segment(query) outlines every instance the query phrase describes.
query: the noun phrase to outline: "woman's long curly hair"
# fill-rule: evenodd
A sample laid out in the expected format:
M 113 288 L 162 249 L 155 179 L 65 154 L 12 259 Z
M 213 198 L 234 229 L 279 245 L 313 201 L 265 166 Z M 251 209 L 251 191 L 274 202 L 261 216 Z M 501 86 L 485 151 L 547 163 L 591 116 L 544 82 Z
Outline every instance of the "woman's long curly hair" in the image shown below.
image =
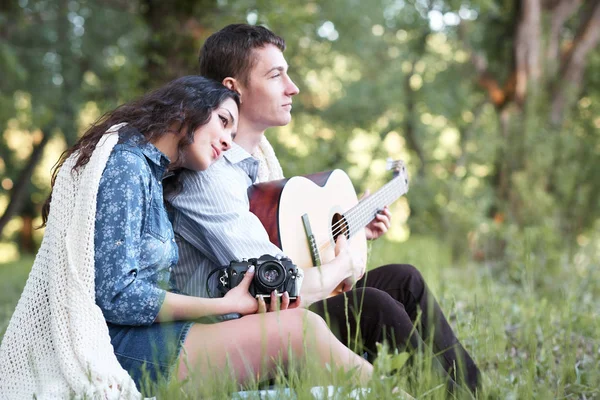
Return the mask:
M 122 105 L 112 111 L 105 114 L 96 121 L 72 147 L 63 152 L 53 169 L 50 194 L 42 208 L 42 227 L 46 225 L 50 208 L 52 192 L 59 170 L 69 157 L 77 152 L 77 159 L 72 171 L 75 172 L 87 164 L 99 140 L 111 126 L 121 123 L 127 123 L 129 127 L 137 129 L 145 138 L 146 142 L 152 142 L 169 132 L 176 131 L 180 134 L 184 132 L 178 146 L 179 154 L 177 162 L 170 165 L 169 169 L 173 170 L 181 166 L 183 162 L 183 149 L 192 143 L 196 129 L 209 121 L 213 112 L 225 99 L 233 99 L 239 107 L 239 97 L 237 93 L 228 89 L 220 83 L 201 76 L 187 76 L 175 80 L 149 93 L 134 101 Z M 177 179 L 172 177 L 169 185 L 174 191 L 179 187 Z

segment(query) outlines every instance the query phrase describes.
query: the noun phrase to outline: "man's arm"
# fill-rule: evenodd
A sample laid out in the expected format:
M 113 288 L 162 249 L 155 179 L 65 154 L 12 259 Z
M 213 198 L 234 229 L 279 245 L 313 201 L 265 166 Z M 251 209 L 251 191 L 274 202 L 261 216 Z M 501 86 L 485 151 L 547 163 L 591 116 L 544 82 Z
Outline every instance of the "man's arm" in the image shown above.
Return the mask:
M 269 241 L 268 235 L 258 218 L 250 212 L 247 194 L 247 183 L 240 174 L 233 174 L 227 169 L 222 168 L 212 169 L 199 173 L 185 171 L 182 177 L 184 187 L 181 193 L 169 201 L 175 209 L 174 218 L 174 230 L 184 239 L 217 265 L 225 265 L 234 260 L 259 256 L 265 254 L 277 255 L 283 252 Z
M 303 305 L 307 306 L 315 302 L 327 298 L 337 287 L 343 281 L 343 291 L 350 290 L 354 283 L 364 275 L 366 268 L 366 261 L 359 253 L 354 251 L 348 246 L 347 241 L 344 235 L 340 235 L 336 243 L 335 250 L 336 257 L 331 261 L 318 267 L 310 268 L 306 270 L 301 291 L 303 298 Z

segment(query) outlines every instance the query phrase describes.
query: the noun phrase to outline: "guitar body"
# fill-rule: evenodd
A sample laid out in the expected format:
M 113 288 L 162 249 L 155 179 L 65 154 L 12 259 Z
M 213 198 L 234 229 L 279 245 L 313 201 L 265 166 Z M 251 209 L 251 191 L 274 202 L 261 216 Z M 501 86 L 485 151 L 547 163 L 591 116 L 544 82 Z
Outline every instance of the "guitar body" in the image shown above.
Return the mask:
M 408 176 L 403 162 L 388 160 L 389 169 L 394 169 L 394 178 L 376 192 L 359 203 L 352 183 L 344 171 L 338 170 L 297 177 L 254 185 L 249 188 L 250 209 L 260 220 L 268 232 L 270 241 L 281 249 L 299 267 L 306 269 L 330 262 L 335 256 L 335 240 L 341 234 L 345 234 L 353 250 L 361 253 L 365 260 L 367 256 L 367 242 L 364 228 L 383 207 L 390 204 L 408 191 Z M 337 294 L 342 290 L 340 285 L 331 295 Z
M 304 269 L 314 266 L 306 231 L 302 219 L 303 214 L 307 214 L 321 263 L 326 264 L 334 258 L 335 239 L 338 234 L 347 232 L 343 214 L 358 203 L 356 192 L 348 176 L 341 169 L 310 175 L 293 177 L 289 179 L 268 182 L 254 185 L 249 189 L 250 209 L 261 221 L 269 234 L 271 242 L 278 246 L 298 266 Z M 365 260 L 367 255 L 367 244 L 364 229 L 359 229 L 350 235 L 349 244 L 354 249 L 363 253 Z

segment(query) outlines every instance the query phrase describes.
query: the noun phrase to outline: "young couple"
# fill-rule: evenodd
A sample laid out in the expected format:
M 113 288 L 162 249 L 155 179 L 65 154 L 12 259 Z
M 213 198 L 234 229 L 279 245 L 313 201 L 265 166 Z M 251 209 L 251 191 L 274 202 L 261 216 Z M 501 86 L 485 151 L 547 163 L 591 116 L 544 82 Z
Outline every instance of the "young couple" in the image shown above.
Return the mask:
M 0 347 L 0 389 L 14 398 L 79 393 L 91 396 L 109 393 L 135 397 L 145 374 L 155 381 L 160 378 L 184 380 L 193 375 L 196 385 L 231 372 L 239 383 L 272 375 L 278 362 L 307 359 L 355 370 L 362 382 L 369 381 L 373 368 L 369 361 L 349 350 L 348 337 L 359 337 L 370 361 L 375 357 L 376 343 L 386 342 L 399 348 L 423 349 L 423 339 L 433 336 L 434 349 L 449 379 L 461 377 L 473 391 L 478 384 L 478 369 L 456 338 L 416 268 L 406 265 L 388 265 L 364 275 L 366 262 L 357 258 L 343 240 L 336 243 L 336 259 L 321 268 L 305 271 L 299 300 L 291 304 L 287 293 L 267 306 L 247 293 L 254 273 L 250 269 L 241 284 L 221 298 L 208 298 L 203 291 L 208 275 L 214 268 L 242 258 L 282 253 L 270 243 L 261 223 L 248 211 L 247 187 L 256 181 L 282 177 L 281 169 L 263 133 L 267 128 L 290 123 L 292 98 L 299 91 L 287 74 L 283 40 L 265 28 L 233 24 L 214 34 L 205 42 L 200 60 L 202 76 L 183 77 L 102 117 L 61 159 L 53 177 L 53 191 L 44 209 L 45 235 L 30 277 Z M 366 236 L 375 239 L 388 230 L 390 214 L 387 210 L 369 225 Z M 339 283 L 343 283 L 347 293 L 325 299 Z M 172 206 L 171 225 L 164 204 L 165 197 Z M 217 323 L 208 323 L 202 317 L 225 316 Z M 324 323 L 325 309 L 336 335 Z M 40 330 L 48 325 L 52 327 L 50 335 Z
M 174 272 L 177 287 L 188 294 L 205 297 L 208 276 L 215 268 L 243 258 L 258 257 L 263 254 L 282 255 L 282 250 L 270 243 L 267 233 L 258 218 L 249 211 L 248 187 L 254 183 L 283 178 L 281 167 L 265 135 L 265 129 L 276 126 L 284 126 L 290 122 L 293 97 L 300 91 L 288 75 L 288 65 L 284 57 L 285 41 L 264 27 L 239 24 L 226 27 L 207 38 L 200 55 L 200 73 L 223 84 L 240 95 L 240 113 L 237 134 L 230 150 L 208 170 L 201 172 L 184 171 L 181 176 L 184 190 L 178 196 L 169 196 L 168 200 L 173 209 L 172 220 L 181 260 Z M 337 243 L 335 260 L 321 267 L 305 270 L 301 290 L 302 305 L 329 321 L 333 332 L 344 345 L 366 354 L 370 362 L 376 357 L 376 344 L 385 342 L 402 350 L 425 349 L 430 338 L 433 345 L 432 353 L 437 355 L 434 361 L 449 381 L 466 385 L 473 393 L 479 385 L 480 373 L 473 360 L 459 342 L 418 270 L 411 265 L 393 264 L 379 267 L 365 274 L 366 260 L 360 260 L 345 243 Z M 387 208 L 366 227 L 367 239 L 377 239 L 388 230 L 391 216 Z M 346 293 L 327 298 L 341 282 Z M 208 283 L 212 293 L 216 292 L 217 280 L 214 276 Z M 289 305 L 285 295 L 281 309 Z M 350 342 L 349 338 L 359 338 L 358 343 Z M 362 370 L 372 370 L 369 363 Z

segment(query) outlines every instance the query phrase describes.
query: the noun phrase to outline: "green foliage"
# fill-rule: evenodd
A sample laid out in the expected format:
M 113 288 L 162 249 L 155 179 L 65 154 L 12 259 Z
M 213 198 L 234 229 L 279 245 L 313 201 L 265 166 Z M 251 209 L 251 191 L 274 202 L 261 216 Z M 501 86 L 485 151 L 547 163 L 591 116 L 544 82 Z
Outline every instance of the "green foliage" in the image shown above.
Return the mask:
M 22 2 L 0 10 L 0 35 L 11 40 L 0 41 L 0 66 L 5 77 L 0 83 L 0 127 L 11 125 L 24 132 L 43 131 L 72 143 L 91 118 L 176 76 L 195 72 L 198 49 L 209 34 L 230 22 L 263 23 L 285 38 L 291 75 L 301 89 L 294 104 L 294 121 L 290 126 L 268 132 L 287 176 L 338 168 L 347 169 L 359 192 L 369 186 L 373 191 L 386 180 L 380 165 L 386 157 L 406 159 L 411 177 L 409 230 L 414 233 L 434 235 L 449 242 L 454 260 L 476 255 L 501 261 L 506 242 L 522 242 L 525 230 L 541 227 L 557 234 L 540 248 L 547 248 L 559 243 L 571 247 L 578 235 L 587 234 L 600 214 L 598 170 L 600 55 L 596 49 L 587 57 L 581 93 L 575 93 L 562 125 L 552 127 L 548 120 L 553 93 L 559 82 L 554 67 L 544 71 L 536 96 L 530 96 L 522 108 L 510 104 L 498 109 L 482 89 L 471 59 L 476 54 L 486 58 L 487 72 L 501 87 L 509 82 L 514 63 L 515 30 L 520 16 L 517 2 L 485 0 L 424 2 L 328 0 L 303 2 L 260 0 L 177 1 L 165 4 L 142 0 L 128 4 L 115 0 L 109 6 L 94 0 Z M 0 170 L 0 181 L 6 177 L 14 182 L 27 160 L 6 144 L 6 134 L 0 137 L 0 156 L 7 167 Z M 30 215 L 34 213 L 48 185 L 37 185 L 28 196 Z M 578 27 L 574 17 L 564 26 L 564 37 L 573 37 Z M 550 10 L 543 10 L 543 35 L 548 35 Z M 498 225 L 494 236 L 483 235 L 490 224 Z M 10 195 L 10 189 L 0 188 L 0 197 Z M 495 250 L 487 254 L 481 247 Z
M 0 66 L 3 76 L 0 87 L 0 200 L 2 213 L 11 199 L 17 198 L 17 218 L 12 219 L 17 227 L 22 220 L 22 234 L 14 229 L 2 229 L 3 237 L 11 241 L 31 242 L 32 227 L 40 223 L 34 221 L 48 193 L 50 169 L 66 145 L 72 145 L 85 129 L 104 112 L 139 93 L 140 69 L 144 63 L 140 60 L 138 48 L 145 35 L 145 26 L 141 25 L 137 16 L 95 1 L 29 1 L 23 0 L 10 7 L 0 9 L 0 38 Z M 42 181 L 22 172 L 37 162 L 32 157 L 36 146 L 41 146 L 45 154 L 37 164 L 48 164 Z M 27 245 L 22 251 L 32 251 L 36 246 Z M 15 191 L 23 185 L 22 196 Z
M 13 313 L 18 300 L 23 289 L 33 261 L 32 257 L 25 257 L 17 262 L 6 264 L 0 264 L 0 293 L 0 336 L 3 336 L 9 321 L 10 317 Z

